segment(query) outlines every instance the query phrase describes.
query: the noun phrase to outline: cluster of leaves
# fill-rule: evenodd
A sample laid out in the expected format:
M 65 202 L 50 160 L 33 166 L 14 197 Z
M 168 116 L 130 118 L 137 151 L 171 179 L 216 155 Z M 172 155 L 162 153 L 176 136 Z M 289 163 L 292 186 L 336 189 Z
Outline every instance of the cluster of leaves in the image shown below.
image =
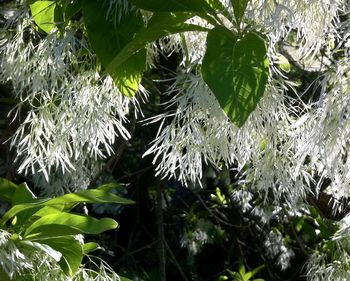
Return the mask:
M 83 243 L 76 238 L 76 235 L 88 234 L 95 235 L 99 234 L 108 230 L 116 229 L 118 225 L 116 221 L 110 218 L 97 219 L 88 215 L 79 214 L 74 211 L 78 204 L 93 203 L 131 204 L 135 202 L 122 198 L 110 192 L 111 190 L 116 188 L 115 184 L 104 185 L 96 189 L 85 190 L 53 198 L 38 198 L 29 190 L 28 186 L 24 183 L 17 185 L 5 179 L 0 178 L 0 200 L 12 206 L 2 217 L 0 223 L 1 228 L 12 234 L 11 238 L 18 247 L 30 251 L 43 251 L 60 265 L 63 272 L 68 276 L 73 276 L 81 266 L 84 256 L 93 251 L 99 248 L 98 244 L 93 242 Z M 7 280 L 6 276 L 2 276 L 2 280 Z
M 83 20 L 89 42 L 96 54 L 105 72 L 112 77 L 122 93 L 128 96 L 133 96 L 138 89 L 144 72 L 146 68 L 146 49 L 147 45 L 168 35 L 189 31 L 207 32 L 207 48 L 201 69 L 204 80 L 215 95 L 226 114 L 237 126 L 241 127 L 255 108 L 264 92 L 268 77 L 268 61 L 266 55 L 266 45 L 262 35 L 257 30 L 241 30 L 241 23 L 248 0 L 231 1 L 235 17 L 233 19 L 218 0 L 208 1 L 204 0 L 188 1 L 168 1 L 154 0 L 150 1 L 130 0 L 130 4 L 135 6 L 119 18 L 108 16 L 109 3 L 93 0 L 71 2 L 67 0 L 51 1 L 38 1 L 31 2 L 30 7 L 35 22 L 42 31 L 49 33 L 56 27 L 62 30 L 71 20 L 76 18 L 76 14 L 82 12 Z M 214 28 L 209 28 L 186 22 L 195 16 L 200 17 Z M 141 15 L 135 7 L 143 10 L 153 12 L 151 17 L 146 24 Z M 230 22 L 235 28 L 231 31 L 222 22 L 221 17 Z

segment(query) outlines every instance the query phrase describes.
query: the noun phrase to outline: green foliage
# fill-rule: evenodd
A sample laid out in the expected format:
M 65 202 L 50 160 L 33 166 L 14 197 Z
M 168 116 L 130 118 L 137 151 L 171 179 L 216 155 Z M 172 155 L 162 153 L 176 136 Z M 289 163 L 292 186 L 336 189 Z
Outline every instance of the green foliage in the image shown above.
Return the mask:
M 168 35 L 174 34 L 187 31 L 207 31 L 207 29 L 200 26 L 185 23 L 185 21 L 192 17 L 190 14 L 184 13 L 166 13 L 163 12 L 159 13 L 154 13 L 152 17 L 147 26 L 141 30 L 135 35 L 133 40 L 128 44 L 116 55 L 107 68 L 107 72 L 109 72 L 113 69 L 121 65 L 125 62 L 133 55 L 143 48 L 149 43 Z
M 32 15 L 33 19 L 40 29 L 47 33 L 51 33 L 52 29 L 56 27 L 56 20 L 57 22 L 59 12 L 56 1 L 43 1 L 39 0 L 34 2 L 30 4 L 30 8 Z
M 32 210 L 39 211 L 43 207 L 47 206 L 55 208 L 62 211 L 68 211 L 80 203 L 107 203 L 128 204 L 132 204 L 133 201 L 126 199 L 120 197 L 116 195 L 103 190 L 94 189 L 96 190 L 84 190 L 76 192 L 77 193 L 66 194 L 62 196 L 51 199 L 37 199 L 35 202 L 15 205 L 9 210 L 5 214 L 0 221 L 0 224 L 3 224 L 11 218 L 20 213 Z
M 265 280 L 260 278 L 254 279 L 252 279 L 255 275 L 261 271 L 265 266 L 266 265 L 261 265 L 257 267 L 250 271 L 246 271 L 246 269 L 241 259 L 239 262 L 239 266 L 238 271 L 234 271 L 226 270 L 229 274 L 229 276 L 225 275 L 222 275 L 217 278 L 216 281 L 222 281 L 226 280 L 237 281 L 265 281 Z
M 77 239 L 75 235 L 86 234 L 99 234 L 108 230 L 116 229 L 118 225 L 116 221 L 110 218 L 97 219 L 87 215 L 76 214 L 71 210 L 80 203 L 109 203 L 130 204 L 134 202 L 120 197 L 110 192 L 115 185 L 103 185 L 101 189 L 87 190 L 77 192 L 50 199 L 36 198 L 25 184 L 16 185 L 8 180 L 0 179 L 0 191 L 6 202 L 11 202 L 12 206 L 6 213 L 1 220 L 2 228 L 7 230 L 12 233 L 12 239 L 18 246 L 43 251 L 57 261 L 66 275 L 73 276 L 81 265 L 84 255 L 99 248 L 98 244 L 94 243 L 89 243 L 85 244 Z M 5 223 L 11 219 L 12 221 L 11 227 L 7 228 Z
M 54 236 L 56 237 L 68 235 L 75 235 L 83 233 L 86 234 L 98 234 L 108 230 L 117 228 L 118 224 L 112 219 L 108 218 L 104 218 L 99 220 L 88 216 L 79 215 L 62 212 L 59 213 L 46 215 L 41 217 L 28 227 L 25 232 L 24 235 L 25 238 L 31 239 L 41 237 L 39 238 L 50 236 L 48 237 Z
M 57 2 L 51 1 L 36 1 L 31 4 L 31 8 L 34 19 L 38 26 L 48 33 L 54 28 L 59 10 L 65 22 L 69 21 L 80 9 L 82 3 L 83 18 L 89 42 L 105 70 L 113 79 L 123 94 L 130 97 L 138 90 L 146 65 L 146 51 L 147 45 L 168 35 L 190 31 L 208 31 L 208 28 L 186 23 L 187 20 L 197 15 L 216 27 L 208 32 L 207 48 L 202 67 L 202 73 L 205 81 L 213 92 L 222 107 L 232 122 L 241 127 L 255 108 L 264 92 L 267 81 L 268 67 L 266 56 L 266 47 L 263 39 L 255 32 L 250 32 L 242 38 L 237 37 L 241 33 L 240 26 L 249 0 L 231 1 L 234 12 L 237 34 L 228 30 L 223 26 L 218 14 L 222 14 L 232 21 L 227 12 L 218 0 L 197 0 L 193 1 L 177 0 L 166 1 L 158 0 L 145 1 L 141 0 L 130 0 L 130 2 L 138 8 L 154 12 L 152 17 L 145 27 L 141 14 L 133 8 L 118 19 L 108 14 L 108 3 L 92 0 L 72 3 L 62 0 Z
M 83 9 L 84 20 L 87 31 L 90 44 L 104 67 L 107 67 L 115 56 L 133 39 L 135 33 L 139 31 L 143 26 L 143 20 L 140 14 L 135 11 L 131 11 L 120 19 L 116 20 L 113 16 L 107 17 L 108 5 L 109 4 L 92 0 L 84 2 Z M 133 96 L 138 89 L 144 71 L 146 66 L 146 50 L 143 48 L 133 54 L 121 64 L 108 68 L 108 72 L 114 80 L 116 84 L 123 94 L 127 96 Z
M 264 93 L 268 77 L 268 67 L 265 44 L 263 39 L 254 32 L 249 33 L 242 38 L 238 38 L 237 36 L 227 29 L 222 27 L 217 27 L 208 32 L 207 43 L 207 50 L 203 60 L 202 71 L 203 78 L 217 98 L 220 104 L 232 122 L 241 127 L 255 108 Z
M 78 13 L 81 9 L 83 0 L 77 0 L 73 1 L 67 0 L 62 0 L 57 2 L 58 6 L 59 5 L 61 12 L 62 13 L 64 22 L 67 22 Z
M 139 8 L 155 12 L 207 12 L 212 11 L 211 6 L 204 0 L 194 0 L 190 1 L 186 0 L 166 0 L 168 1 L 160 0 L 150 0 L 146 1 L 142 0 L 130 0 L 130 2 Z

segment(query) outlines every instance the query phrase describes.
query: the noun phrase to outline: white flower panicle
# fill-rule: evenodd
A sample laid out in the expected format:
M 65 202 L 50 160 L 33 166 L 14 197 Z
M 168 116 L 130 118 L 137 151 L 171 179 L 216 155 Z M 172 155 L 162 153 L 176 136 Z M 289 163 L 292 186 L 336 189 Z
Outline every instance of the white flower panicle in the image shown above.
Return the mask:
M 350 83 L 348 78 L 348 74 L 350 70 L 348 57 L 339 61 L 334 71 L 327 72 L 321 82 L 321 95 L 318 101 L 314 104 L 313 108 L 305 117 L 305 130 L 299 140 L 297 152 L 295 157 L 299 159 L 301 166 L 307 159 L 311 169 L 321 177 L 318 184 L 319 189 L 324 179 L 330 179 L 331 183 L 328 191 L 337 199 L 350 196 L 350 161 L 348 154 L 350 147 L 349 139 L 350 135 Z
M 16 275 L 21 273 L 26 270 L 32 270 L 33 268 L 32 264 L 28 260 L 26 256 L 19 250 L 11 239 L 11 234 L 4 230 L 0 229 L 0 266 L 3 272 L 11 279 Z
M 287 197 L 290 202 L 298 202 L 305 192 L 306 187 L 304 181 L 310 177 L 307 171 L 302 169 L 300 173 L 295 174 L 295 170 L 299 162 L 294 157 L 296 144 L 300 140 L 294 136 L 294 132 L 300 129 L 292 116 L 296 119 L 297 109 L 288 107 L 286 103 L 295 101 L 283 95 L 283 90 L 273 80 L 268 86 L 264 97 L 242 128 L 238 128 L 233 124 L 229 120 L 201 76 L 187 73 L 177 77 L 174 83 L 166 94 L 174 95 L 168 105 L 168 113 L 155 117 L 151 122 L 160 121 L 161 124 L 156 138 L 145 155 L 155 154 L 153 163 L 157 165 L 157 173 L 165 177 L 174 177 L 186 185 L 190 182 L 200 182 L 203 165 L 210 164 L 219 169 L 225 166 L 237 165 L 248 184 L 253 185 L 254 189 L 267 195 L 268 191 L 272 191 L 277 201 L 283 197 Z M 297 184 L 299 193 L 292 192 Z
M 78 40 L 74 30 L 66 30 L 61 37 L 54 33 L 48 35 L 37 43 L 34 43 L 39 35 L 32 27 L 32 23 L 24 18 L 18 26 L 16 34 L 1 48 L 1 68 L 0 81 L 12 81 L 15 94 L 21 99 L 18 109 L 30 107 L 27 115 L 24 119 L 11 141 L 11 145 L 17 148 L 17 157 L 20 162 L 19 172 L 42 172 L 48 181 L 51 172 L 61 169 L 62 173 L 69 170 L 78 172 L 82 170 L 77 164 L 85 164 L 93 159 L 101 159 L 113 153 L 112 146 L 118 136 L 127 139 L 131 137 L 124 125 L 128 121 L 127 116 L 131 105 L 138 108 L 138 100 L 128 98 L 121 94 L 110 77 L 101 77 L 96 70 L 91 69 L 91 65 L 96 65 L 96 58 L 89 50 L 87 44 L 83 39 Z
M 257 1 L 250 1 L 246 13 L 246 17 L 262 27 L 270 39 L 270 44 L 274 45 L 287 37 L 292 31 L 296 33 L 296 44 L 298 45 L 300 57 L 317 54 L 326 43 L 337 34 L 336 26 L 339 21 L 339 15 L 345 8 L 345 1 L 339 0 L 295 0 L 297 1 L 281 0 L 277 1 L 271 0 L 259 0 Z
M 79 268 L 77 272 L 71 277 L 65 275 L 58 262 L 44 252 L 39 250 L 33 251 L 34 250 L 29 251 L 25 249 L 20 249 L 11 238 L 11 234 L 4 230 L 0 229 L 0 269 L 12 280 L 19 280 L 19 275 L 22 280 L 33 280 L 44 281 L 51 280 L 74 281 L 82 280 L 91 281 L 120 281 L 119 276 L 115 273 L 113 269 L 102 260 L 98 264 L 94 261 L 90 259 L 88 263 L 90 267 L 98 269 L 97 270 L 83 267 Z M 82 240 L 81 236 L 76 238 Z

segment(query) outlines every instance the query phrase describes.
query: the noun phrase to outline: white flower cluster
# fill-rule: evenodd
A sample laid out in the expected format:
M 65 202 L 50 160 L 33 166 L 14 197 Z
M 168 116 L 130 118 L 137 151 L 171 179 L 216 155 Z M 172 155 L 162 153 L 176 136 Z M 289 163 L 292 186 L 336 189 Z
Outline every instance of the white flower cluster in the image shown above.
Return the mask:
M 58 262 L 48 255 L 43 251 L 35 250 L 37 251 L 21 249 L 11 239 L 11 234 L 4 230 L 0 229 L 0 266 L 1 276 L 7 275 L 11 280 L 18 280 L 19 275 L 22 280 L 33 280 L 44 281 L 51 280 L 74 281 L 82 280 L 91 281 L 120 281 L 119 276 L 103 261 L 101 259 L 99 264 L 91 260 L 89 261 L 90 265 L 98 270 L 81 267 L 72 277 L 65 275 L 58 263 Z
M 229 121 L 213 94 L 200 76 L 193 74 L 187 73 L 179 76 L 166 94 L 174 96 L 168 104 L 168 113 L 155 117 L 153 121 L 161 121 L 161 125 L 156 138 L 145 155 L 155 154 L 153 163 L 157 165 L 157 173 L 166 177 L 176 177 L 185 185 L 190 182 L 200 182 L 203 165 L 210 164 L 219 169 L 224 166 L 236 165 L 245 177 L 245 182 L 254 185 L 255 189 L 266 194 L 268 190 L 273 190 L 276 201 L 286 195 L 290 202 L 296 202 L 304 193 L 304 180 L 309 178 L 307 171 L 295 174 L 298 162 L 294 157 L 296 144 L 299 138 L 294 137 L 294 132 L 299 129 L 291 115 L 297 115 L 296 108 L 286 106 L 286 102 L 293 102 L 283 95 L 283 90 L 273 81 L 268 85 L 266 93 L 258 108 L 253 112 L 244 126 L 239 129 Z M 300 189 L 298 193 L 292 192 L 296 184 Z
M 17 158 L 20 162 L 19 172 L 30 173 L 41 172 L 48 182 L 52 173 L 61 170 L 62 175 L 67 171 L 75 171 L 75 177 L 69 182 L 74 183 L 76 178 L 80 178 L 73 188 L 85 182 L 85 188 L 88 182 L 90 170 L 95 166 L 94 161 L 98 159 L 102 159 L 114 152 L 112 146 L 118 136 L 128 139 L 130 135 L 124 125 L 128 120 L 126 116 L 129 112 L 130 106 L 138 107 L 138 100 L 128 98 L 121 94 L 110 77 L 101 77 L 96 69 L 90 67 L 96 64 L 96 58 L 89 50 L 86 41 L 77 39 L 76 31 L 67 29 L 60 37 L 55 32 L 39 40 L 39 35 L 34 29 L 26 11 L 19 15 L 15 14 L 15 19 L 18 23 L 16 33 L 1 49 L 1 68 L 0 81 L 11 81 L 16 95 L 20 98 L 21 102 L 18 106 L 18 113 L 22 108 L 29 111 L 27 115 L 22 121 L 20 126 L 12 139 L 11 144 L 17 151 Z
M 33 266 L 24 254 L 19 250 L 11 239 L 11 234 L 4 230 L 0 229 L 0 270 L 4 272 L 11 279 L 17 274 L 21 273 L 25 270 L 32 270 Z
M 350 161 L 348 154 L 350 147 L 349 139 L 350 135 L 350 82 L 348 78 L 348 74 L 350 70 L 349 64 L 350 60 L 346 57 L 337 63 L 335 69 L 326 73 L 324 78 L 321 82 L 321 94 L 320 98 L 315 104 L 312 111 L 308 114 L 305 120 L 305 130 L 300 139 L 297 152 L 296 157 L 300 159 L 300 164 L 308 160 L 310 166 L 321 178 L 319 182 L 319 187 L 325 179 L 331 179 L 329 191 L 337 200 L 343 197 L 349 197 L 350 193 Z
M 290 33 L 295 31 L 296 43 L 299 48 L 299 53 L 300 57 L 304 56 L 317 54 L 321 48 L 337 35 L 337 27 L 339 12 L 344 10 L 346 1 L 338 0 L 297 0 L 293 1 L 285 0 L 260 0 L 256 1 L 249 1 L 248 8 L 246 13 L 248 18 L 262 27 L 270 39 L 270 44 L 274 45 L 287 37 Z
M 194 70 L 205 50 L 205 33 L 188 32 L 182 37 L 171 36 L 164 49 L 168 51 L 183 49 L 189 56 L 191 70 L 184 74 L 180 72 L 173 85 L 165 94 L 173 97 L 169 105 L 169 113 L 157 117 L 153 120 L 161 120 L 161 125 L 156 138 L 145 155 L 154 154 L 154 162 L 157 166 L 157 173 L 166 177 L 175 177 L 185 184 L 189 182 L 199 181 L 202 176 L 202 166 L 209 163 L 218 169 L 224 165 L 236 165 L 249 183 L 258 191 L 272 190 L 277 200 L 284 197 L 291 206 L 296 205 L 314 183 L 314 175 L 330 176 L 336 185 L 348 189 L 347 162 L 345 145 L 347 135 L 346 122 L 339 126 L 333 123 L 338 133 L 331 136 L 320 127 L 316 120 L 320 122 L 333 111 L 337 110 L 334 104 L 338 104 L 343 115 L 347 113 L 346 89 L 347 85 L 346 63 L 339 65 L 337 73 L 325 78 L 322 97 L 317 105 L 304 104 L 300 98 L 292 99 L 290 93 L 296 89 L 294 84 L 274 64 L 279 58 L 278 43 L 292 35 L 299 58 L 318 55 L 323 47 L 329 51 L 329 41 L 339 37 L 339 15 L 345 8 L 344 1 L 315 0 L 277 1 L 250 1 L 246 13 L 247 20 L 263 32 L 269 39 L 268 56 L 270 60 L 270 79 L 263 98 L 244 126 L 240 130 L 229 122 L 215 98 L 200 76 Z M 330 85 L 329 79 L 343 84 L 341 91 L 336 86 L 331 90 L 334 94 L 326 94 Z M 314 158 L 313 165 L 308 163 L 309 156 Z M 222 1 L 227 9 L 230 1 Z M 344 79 L 340 81 L 336 81 L 340 74 Z M 324 142 L 325 137 L 330 146 Z M 323 142 L 321 151 L 320 140 Z M 304 94 L 299 92 L 296 96 Z M 319 113 L 323 111 L 324 117 Z M 340 196 L 347 194 L 343 192 Z

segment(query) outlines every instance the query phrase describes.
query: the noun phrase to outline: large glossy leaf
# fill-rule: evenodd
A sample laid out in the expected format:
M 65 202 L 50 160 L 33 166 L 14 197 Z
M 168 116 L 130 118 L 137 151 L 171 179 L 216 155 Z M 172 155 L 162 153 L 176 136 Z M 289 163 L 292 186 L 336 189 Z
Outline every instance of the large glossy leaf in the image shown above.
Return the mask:
M 30 4 L 30 11 L 31 9 L 32 16 L 35 22 L 41 29 L 47 33 L 50 33 L 53 28 L 55 28 L 55 19 L 57 16 L 57 5 L 56 1 L 42 1 L 38 0 Z
M 64 237 L 60 237 L 52 239 L 42 239 L 35 242 L 50 246 L 53 249 L 61 253 L 62 255 L 61 260 L 60 258 L 59 264 L 66 275 L 73 276 L 80 266 L 83 258 L 83 252 L 82 245 L 72 236 L 68 236 Z
M 212 11 L 211 6 L 204 0 L 165 0 L 128 0 L 133 4 L 139 8 L 155 12 L 208 12 Z
M 132 56 L 140 50 L 144 48 L 147 44 L 157 40 L 165 36 L 182 32 L 189 31 L 208 31 L 208 29 L 195 25 L 183 23 L 188 19 L 192 17 L 190 14 L 182 13 L 155 13 L 149 22 L 147 27 L 142 29 L 135 35 L 134 39 L 121 50 L 114 58 L 107 68 L 106 72 L 109 72 L 116 68 L 120 67 L 122 65 Z
M 265 42 L 260 36 L 252 32 L 239 39 L 230 31 L 223 27 L 216 27 L 208 33 L 207 40 L 207 49 L 203 60 L 202 69 L 202 74 L 203 78 L 216 97 L 228 117 L 239 127 L 243 126 L 250 114 L 256 107 L 264 93 L 268 78 L 268 66 Z
M 133 204 L 134 201 L 123 198 L 116 195 L 103 190 L 83 190 L 76 193 L 68 194 L 56 198 L 50 199 L 42 199 L 32 203 L 20 204 L 14 206 L 9 210 L 5 214 L 2 218 L 0 222 L 2 225 L 11 218 L 20 213 L 32 209 L 37 209 L 38 207 L 51 206 L 57 206 L 60 208 L 64 205 L 64 209 L 69 210 L 75 206 L 80 203 L 106 203 L 129 204 Z
M 24 236 L 26 238 L 58 237 L 61 236 L 81 234 L 83 233 L 88 234 L 98 234 L 108 230 L 114 229 L 118 227 L 118 225 L 116 221 L 110 218 L 95 219 L 95 218 L 88 216 L 74 214 L 62 212 L 63 213 L 56 213 L 43 216 L 37 220 L 26 229 Z
M 231 4 L 232 4 L 236 21 L 237 25 L 239 26 L 243 18 L 247 5 L 250 0 L 231 0 Z
M 86 0 L 83 6 L 83 10 L 84 20 L 87 31 L 90 44 L 104 67 L 108 66 L 116 55 L 133 39 L 135 33 L 144 26 L 143 20 L 141 15 L 135 11 L 130 11 L 118 19 L 111 16 L 107 18 L 108 8 L 108 3 L 102 1 Z M 108 68 L 108 72 L 112 77 L 118 87 L 125 96 L 133 96 L 138 89 L 146 64 L 146 53 L 145 49 L 140 49 L 121 64 L 117 66 Z

